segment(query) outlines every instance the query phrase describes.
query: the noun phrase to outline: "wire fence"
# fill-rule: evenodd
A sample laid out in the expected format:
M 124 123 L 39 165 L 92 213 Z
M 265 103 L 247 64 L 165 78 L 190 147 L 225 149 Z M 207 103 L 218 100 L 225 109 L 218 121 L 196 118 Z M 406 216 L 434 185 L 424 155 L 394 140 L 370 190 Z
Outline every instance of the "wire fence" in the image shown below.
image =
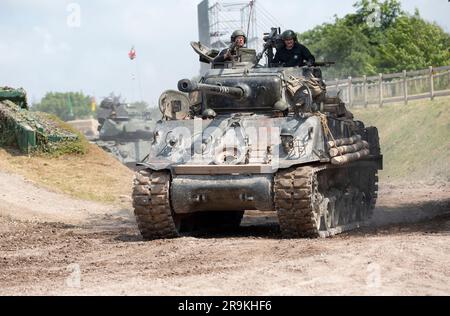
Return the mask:
M 350 108 L 351 107 L 374 105 L 382 106 L 387 103 L 402 102 L 406 105 L 410 100 L 423 99 L 427 98 L 432 100 L 437 97 L 450 95 L 450 66 L 439 67 L 435 68 L 430 66 L 428 69 L 413 71 L 404 71 L 400 73 L 386 74 L 380 74 L 377 76 L 365 76 L 358 78 L 349 77 L 348 79 L 329 81 L 326 82 L 328 91 L 340 91 L 341 96 Z

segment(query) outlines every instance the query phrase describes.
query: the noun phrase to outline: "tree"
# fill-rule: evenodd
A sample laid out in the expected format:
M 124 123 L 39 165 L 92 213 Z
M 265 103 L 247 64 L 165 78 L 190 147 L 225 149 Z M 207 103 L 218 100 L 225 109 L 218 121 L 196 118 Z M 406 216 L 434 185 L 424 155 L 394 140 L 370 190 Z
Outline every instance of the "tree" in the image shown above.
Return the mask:
M 422 69 L 431 65 L 436 66 L 450 65 L 450 35 L 437 25 L 423 20 L 418 11 L 413 15 L 403 12 L 399 0 L 359 0 L 354 5 L 356 12 L 341 18 L 335 17 L 334 23 L 325 23 L 299 35 L 299 39 L 316 55 L 317 60 L 335 61 L 337 65 L 323 71 L 326 78 L 367 75 L 373 75 L 379 73 L 396 72 L 405 69 L 409 70 Z
M 401 3 L 397 0 L 386 0 L 382 2 L 375 0 L 359 0 L 353 5 L 356 10 L 356 14 L 348 14 L 345 18 L 346 22 L 350 25 L 362 27 L 365 33 L 369 34 L 374 31 L 377 32 L 382 32 L 390 27 L 395 22 L 398 17 L 406 14 L 401 8 Z
M 325 70 L 325 75 L 332 78 L 346 76 L 354 76 L 363 73 L 374 73 L 375 71 L 373 64 L 371 51 L 373 50 L 367 37 L 363 34 L 361 29 L 356 26 L 348 26 L 345 20 L 337 18 L 334 24 L 324 24 L 315 28 L 312 30 L 299 35 L 299 39 L 312 51 L 317 60 L 332 61 L 336 61 L 336 66 Z
M 40 103 L 33 105 L 32 110 L 44 112 L 56 115 L 61 119 L 65 121 L 88 118 L 92 115 L 91 97 L 85 95 L 81 92 L 69 92 L 65 93 L 53 92 L 49 92 L 42 99 Z
M 405 16 L 399 17 L 391 27 L 385 32 L 386 41 L 378 46 L 378 55 L 375 61 L 375 67 L 385 72 L 398 72 L 404 69 L 409 70 L 422 69 L 431 65 L 436 66 L 450 65 L 450 35 L 444 32 L 438 25 L 426 22 L 420 16 L 418 12 L 413 16 Z

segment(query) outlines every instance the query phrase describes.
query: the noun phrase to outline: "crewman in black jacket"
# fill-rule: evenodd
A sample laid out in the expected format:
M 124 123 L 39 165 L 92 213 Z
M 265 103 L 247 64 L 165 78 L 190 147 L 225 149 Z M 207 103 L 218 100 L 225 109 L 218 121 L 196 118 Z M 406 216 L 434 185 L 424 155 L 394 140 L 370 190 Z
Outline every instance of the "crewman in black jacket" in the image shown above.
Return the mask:
M 295 32 L 291 30 L 287 30 L 282 33 L 282 39 L 284 43 L 284 47 L 278 49 L 274 58 L 271 64 L 276 64 L 280 65 L 284 67 L 292 67 L 309 65 L 310 66 L 315 63 L 315 58 L 308 49 L 303 45 L 298 42 L 297 37 Z

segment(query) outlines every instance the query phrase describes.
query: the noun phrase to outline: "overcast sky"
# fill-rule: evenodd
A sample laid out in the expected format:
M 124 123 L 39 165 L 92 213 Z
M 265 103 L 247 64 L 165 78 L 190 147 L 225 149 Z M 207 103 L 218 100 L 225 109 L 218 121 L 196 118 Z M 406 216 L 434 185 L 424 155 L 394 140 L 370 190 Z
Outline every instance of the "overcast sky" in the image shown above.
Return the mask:
M 179 79 L 192 77 L 198 74 L 198 58 L 190 48 L 189 41 L 198 40 L 197 19 L 197 5 L 201 0 L 169 0 L 159 1 L 137 0 L 122 1 L 114 0 L 0 0 L 0 85 L 26 88 L 31 101 L 39 101 L 48 91 L 80 91 L 96 97 L 98 101 L 113 91 L 131 101 L 142 98 L 152 105 L 156 105 L 160 94 L 167 89 L 175 89 Z M 357 0 L 316 0 L 312 1 L 292 0 L 271 1 L 267 0 L 256 1 L 287 27 L 302 32 L 324 22 L 331 22 L 335 14 L 341 17 L 355 10 L 351 5 Z M 436 22 L 450 33 L 450 2 L 446 0 L 402 0 L 403 9 L 412 12 L 417 7 L 425 19 Z M 137 59 L 132 63 L 126 55 L 133 44 L 137 50 Z M 80 19 L 75 15 L 79 7 Z

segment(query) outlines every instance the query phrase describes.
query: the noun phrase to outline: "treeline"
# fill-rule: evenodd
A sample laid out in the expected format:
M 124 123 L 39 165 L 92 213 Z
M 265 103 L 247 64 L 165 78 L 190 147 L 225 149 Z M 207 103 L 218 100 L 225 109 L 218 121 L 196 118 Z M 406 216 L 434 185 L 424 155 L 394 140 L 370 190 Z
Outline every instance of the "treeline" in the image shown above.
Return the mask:
M 93 101 L 92 97 L 85 95 L 81 92 L 68 92 L 64 93 L 56 92 L 49 92 L 44 96 L 40 102 L 32 105 L 31 110 L 53 114 L 65 121 L 88 118 L 95 115 L 96 108 L 92 105 Z
M 96 118 L 97 116 L 96 112 L 102 100 L 96 100 L 92 96 L 86 95 L 81 92 L 67 92 L 63 93 L 59 92 L 49 92 L 44 96 L 40 102 L 32 105 L 31 110 L 34 111 L 38 111 L 53 114 L 65 121 L 80 119 Z M 157 120 L 161 118 L 161 115 L 158 108 L 150 108 L 149 104 L 144 101 L 131 103 L 131 106 L 141 111 L 151 112 L 151 117 Z M 119 96 L 115 96 L 113 92 L 108 97 L 117 98 L 121 102 L 126 102 Z
M 439 25 L 425 21 L 417 9 L 413 15 L 403 11 L 399 0 L 388 0 L 384 1 L 374 0 L 360 0 L 354 4 L 356 12 L 339 19 L 336 15 L 334 23 L 325 23 L 299 35 L 299 40 L 311 50 L 318 60 L 335 61 L 336 65 L 325 70 L 324 75 L 328 78 L 341 78 L 349 76 L 374 75 L 380 73 L 386 73 L 423 69 L 429 66 L 439 66 L 450 65 L 450 34 L 446 33 Z

